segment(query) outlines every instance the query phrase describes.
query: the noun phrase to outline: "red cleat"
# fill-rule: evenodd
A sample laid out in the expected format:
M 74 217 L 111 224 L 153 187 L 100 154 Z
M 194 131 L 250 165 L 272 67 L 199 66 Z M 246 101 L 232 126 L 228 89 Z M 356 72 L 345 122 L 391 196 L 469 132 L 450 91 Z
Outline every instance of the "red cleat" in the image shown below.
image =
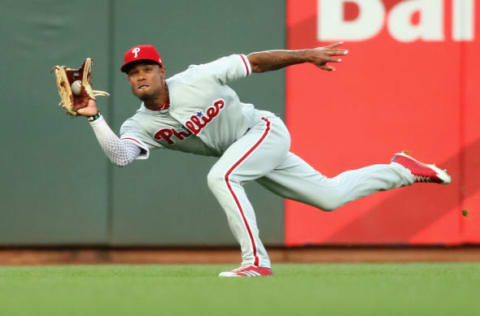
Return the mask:
M 260 267 L 253 265 L 248 265 L 250 266 L 245 266 L 237 268 L 231 271 L 221 272 L 218 277 L 253 277 L 266 276 L 270 276 L 273 274 L 271 268 L 264 267 Z
M 403 152 L 394 155 L 391 161 L 397 163 L 410 170 L 410 172 L 414 175 L 416 183 L 421 182 L 430 182 L 442 184 L 448 184 L 451 182 L 451 178 L 445 170 L 443 170 L 432 164 L 426 164 L 418 161 L 412 157 Z

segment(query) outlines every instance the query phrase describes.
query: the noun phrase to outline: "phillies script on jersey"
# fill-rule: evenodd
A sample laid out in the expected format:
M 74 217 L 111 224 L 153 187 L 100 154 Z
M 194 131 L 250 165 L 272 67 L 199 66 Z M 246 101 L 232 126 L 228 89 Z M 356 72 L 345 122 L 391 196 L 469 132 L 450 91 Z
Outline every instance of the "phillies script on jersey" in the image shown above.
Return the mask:
M 192 135 L 192 132 L 188 131 L 178 131 L 172 128 L 164 128 L 166 129 L 162 129 L 155 133 L 154 137 L 157 141 L 161 138 L 165 140 L 169 145 L 173 145 L 175 142 L 171 139 L 173 135 L 174 136 L 179 140 L 185 140 L 183 139 Z
M 191 136 L 193 132 L 193 134 L 198 135 L 202 129 L 218 115 L 220 111 L 224 106 L 224 100 L 220 99 L 215 101 L 213 105 L 207 108 L 206 113 L 200 112 L 196 113 L 196 115 L 192 115 L 189 121 L 186 122 L 185 125 L 189 130 L 183 131 L 178 131 L 172 128 L 168 128 L 162 129 L 155 133 L 154 137 L 157 141 L 161 138 L 165 140 L 170 145 L 175 144 L 171 137 L 174 136 L 179 140 L 184 140 L 184 138 Z

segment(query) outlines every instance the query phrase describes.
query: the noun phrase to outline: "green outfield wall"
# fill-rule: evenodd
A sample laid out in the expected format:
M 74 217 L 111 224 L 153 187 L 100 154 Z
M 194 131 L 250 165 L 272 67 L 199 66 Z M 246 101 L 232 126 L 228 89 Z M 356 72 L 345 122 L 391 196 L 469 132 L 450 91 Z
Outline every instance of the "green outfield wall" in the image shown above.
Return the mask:
M 110 91 L 111 97 L 98 99 L 99 108 L 115 131 L 139 107 L 139 101 L 131 95 L 126 78 L 119 70 L 125 50 L 136 44 L 155 44 L 164 58 L 168 74 L 172 75 L 184 69 L 190 64 L 207 62 L 224 55 L 285 47 L 285 5 L 283 1 L 189 1 L 185 0 L 167 1 L 19 1 L 3 0 L 0 4 L 0 31 L 2 42 L 0 52 L 1 138 L 0 161 L 1 165 L 0 196 L 0 246 L 86 245 L 137 246 L 219 246 L 235 244 L 222 210 L 207 187 L 206 176 L 215 159 L 162 150 L 154 151 L 148 161 L 139 161 L 125 168 L 114 167 L 108 162 L 85 118 L 69 118 L 57 107 L 58 99 L 54 77 L 49 71 L 54 64 L 61 64 L 78 67 L 84 57 L 95 57 L 93 84 L 95 88 Z M 243 100 L 284 116 L 284 71 L 253 76 L 232 85 Z M 284 242 L 284 208 L 282 200 L 254 183 L 246 186 L 257 213 L 261 235 L 267 245 L 278 245 Z

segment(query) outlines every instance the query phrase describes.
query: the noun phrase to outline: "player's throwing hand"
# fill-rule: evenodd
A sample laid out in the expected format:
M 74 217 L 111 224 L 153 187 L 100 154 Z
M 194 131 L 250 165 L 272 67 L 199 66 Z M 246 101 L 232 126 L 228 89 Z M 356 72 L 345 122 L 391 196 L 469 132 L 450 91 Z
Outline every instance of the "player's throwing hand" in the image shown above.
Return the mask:
M 345 42 L 336 42 L 336 43 L 323 47 L 318 47 L 310 50 L 309 55 L 310 62 L 318 67 L 323 70 L 330 71 L 335 71 L 334 67 L 327 65 L 331 62 L 334 63 L 338 63 L 342 62 L 342 58 L 337 58 L 334 56 L 343 56 L 348 54 L 348 50 L 344 49 L 338 49 L 337 47 L 343 44 Z

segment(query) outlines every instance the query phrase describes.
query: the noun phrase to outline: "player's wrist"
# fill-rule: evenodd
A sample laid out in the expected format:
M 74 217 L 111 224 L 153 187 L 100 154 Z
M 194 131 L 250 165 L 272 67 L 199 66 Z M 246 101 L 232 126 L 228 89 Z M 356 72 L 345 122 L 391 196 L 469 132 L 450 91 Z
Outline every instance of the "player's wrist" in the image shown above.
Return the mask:
M 89 116 L 88 115 L 87 119 L 89 122 L 93 122 L 97 120 L 101 117 L 101 113 L 98 111 L 95 115 Z
M 300 52 L 301 60 L 304 62 L 309 63 L 313 63 L 315 62 L 314 53 L 314 49 L 304 49 L 299 51 Z

